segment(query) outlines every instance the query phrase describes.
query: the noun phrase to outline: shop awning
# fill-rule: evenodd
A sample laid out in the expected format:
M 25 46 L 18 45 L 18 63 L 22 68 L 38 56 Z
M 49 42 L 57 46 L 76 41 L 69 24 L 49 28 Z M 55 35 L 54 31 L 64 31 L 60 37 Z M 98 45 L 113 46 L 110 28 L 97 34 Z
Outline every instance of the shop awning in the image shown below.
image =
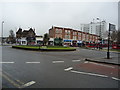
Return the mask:
M 72 42 L 72 40 L 64 40 L 64 42 Z

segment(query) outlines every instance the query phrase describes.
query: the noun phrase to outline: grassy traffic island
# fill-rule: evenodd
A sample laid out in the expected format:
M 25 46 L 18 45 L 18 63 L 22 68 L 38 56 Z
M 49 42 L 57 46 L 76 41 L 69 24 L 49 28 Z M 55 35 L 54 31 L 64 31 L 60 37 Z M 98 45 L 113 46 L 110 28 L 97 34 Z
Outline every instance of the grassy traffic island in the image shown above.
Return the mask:
M 12 48 L 22 49 L 27 50 L 33 50 L 46 51 L 75 51 L 77 49 L 73 47 L 69 47 L 57 46 L 35 46 L 21 45 L 14 45 L 16 46 L 12 46 Z

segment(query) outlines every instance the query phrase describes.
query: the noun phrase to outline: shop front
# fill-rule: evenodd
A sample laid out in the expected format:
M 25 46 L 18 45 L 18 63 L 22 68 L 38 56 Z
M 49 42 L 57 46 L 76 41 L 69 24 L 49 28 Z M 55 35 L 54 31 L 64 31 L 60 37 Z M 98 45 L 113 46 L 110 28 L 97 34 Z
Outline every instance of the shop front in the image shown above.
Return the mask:
M 81 40 L 77 40 L 77 46 L 80 47 L 82 46 L 82 41 Z
M 72 42 L 72 46 L 75 47 L 79 46 L 77 44 L 77 40 L 73 40 Z
M 71 46 L 72 46 L 72 40 L 62 40 L 64 41 L 64 45 Z

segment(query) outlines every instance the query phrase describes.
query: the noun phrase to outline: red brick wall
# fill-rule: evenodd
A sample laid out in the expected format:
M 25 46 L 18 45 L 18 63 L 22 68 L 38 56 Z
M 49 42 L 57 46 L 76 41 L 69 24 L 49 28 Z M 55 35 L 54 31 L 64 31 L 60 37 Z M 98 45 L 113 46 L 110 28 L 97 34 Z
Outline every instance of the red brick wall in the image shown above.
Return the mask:
M 50 38 L 53 38 L 54 37 L 54 33 L 52 29 L 49 29 L 49 34 Z
M 50 29 L 49 32 L 51 38 L 54 38 L 59 37 L 57 38 L 62 37 L 60 38 L 64 39 L 66 34 L 67 36 L 68 34 L 65 33 L 65 30 L 70 30 L 70 34 L 69 35 L 70 35 L 70 39 L 73 39 L 73 37 L 76 37 L 76 40 L 89 41 L 98 42 L 98 36 L 96 35 L 91 34 L 83 32 L 80 31 L 67 28 L 55 27 L 54 27 Z M 62 31 L 62 33 L 56 33 L 56 29 L 61 29 Z M 75 31 L 76 33 L 77 34 L 74 33 Z M 79 34 L 80 33 L 82 34 Z

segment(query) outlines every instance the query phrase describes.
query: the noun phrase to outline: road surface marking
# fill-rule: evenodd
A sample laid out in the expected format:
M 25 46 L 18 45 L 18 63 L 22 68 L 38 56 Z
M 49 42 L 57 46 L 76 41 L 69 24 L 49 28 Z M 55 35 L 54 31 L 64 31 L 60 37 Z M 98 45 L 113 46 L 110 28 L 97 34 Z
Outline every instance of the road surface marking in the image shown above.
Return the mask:
M 72 60 L 72 62 L 78 62 L 82 60 L 80 60 Z
M 96 65 L 98 65 L 107 67 L 114 68 L 115 68 L 115 67 L 108 65 L 100 64 L 92 62 L 88 62 Z
M 24 85 L 24 83 L 23 82 L 19 80 L 14 77 L 14 81 L 22 85 Z M 2 71 L 6 76 L 12 79 L 13 77 L 8 73 L 4 71 Z
M 2 76 L 13 85 L 18 88 L 20 88 L 20 85 L 18 84 L 14 81 L 4 74 L 2 72 Z
M 109 76 L 97 74 L 91 73 L 82 72 L 71 70 L 70 72 L 82 74 L 94 76 L 104 77 L 108 77 Z
M 112 79 L 120 81 L 120 79 L 113 77 L 112 78 Z
M 15 81 L 19 82 L 17 83 L 24 84 L 22 81 L 18 80 Z
M 72 68 L 74 67 L 70 67 L 63 70 L 67 71 L 74 69 Z
M 87 61 L 83 62 L 86 63 L 90 63 Z
M 39 62 L 25 62 L 31 64 L 36 63 L 34 64 L 39 63 L 41 62 Z
M 13 64 L 15 62 L 0 62 L 0 63 L 5 64 L 10 63 L 8 64 Z
M 53 63 L 63 63 L 65 61 L 53 61 Z
M 32 82 L 29 82 L 25 84 L 22 86 L 20 87 L 23 88 L 24 88 L 32 85 L 36 83 L 35 81 L 30 81 Z

